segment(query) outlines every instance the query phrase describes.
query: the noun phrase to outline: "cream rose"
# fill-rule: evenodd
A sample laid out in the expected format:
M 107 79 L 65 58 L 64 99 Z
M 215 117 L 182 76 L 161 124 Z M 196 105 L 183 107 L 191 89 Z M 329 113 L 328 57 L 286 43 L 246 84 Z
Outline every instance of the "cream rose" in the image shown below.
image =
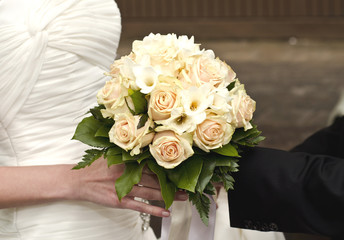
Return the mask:
M 102 116 L 105 118 L 115 118 L 117 114 L 128 113 L 132 114 L 130 113 L 133 111 L 135 111 L 135 107 L 131 97 L 130 96 L 126 96 L 124 99 L 125 103 L 115 108 L 111 108 L 101 109 Z
M 211 106 L 209 107 L 211 108 L 213 112 L 219 115 L 224 115 L 228 116 L 227 119 L 227 121 L 232 118 L 229 117 L 232 107 L 227 103 L 229 103 L 231 99 L 230 94 L 227 88 L 217 88 L 214 94 L 214 100 Z
M 252 120 L 254 111 L 255 111 L 256 106 L 256 102 L 252 99 L 250 97 L 246 92 L 243 84 L 239 84 L 232 90 L 230 92 L 232 98 L 231 103 L 230 103 L 233 109 L 233 117 L 234 123 L 238 129 L 239 128 L 244 127 L 245 131 L 252 128 L 252 126 L 250 122 Z
M 110 142 L 112 142 L 123 149 L 127 151 L 131 150 L 130 155 L 136 155 L 140 153 L 140 149 L 150 144 L 154 136 L 154 132 L 150 132 L 150 127 L 152 127 L 152 122 L 149 118 L 144 126 L 138 129 L 137 128 L 140 118 L 140 116 L 134 116 L 129 113 L 124 113 L 116 115 L 115 119 L 115 123 L 111 129 L 110 128 L 109 134 Z
M 195 58 L 195 60 L 189 68 L 188 75 L 194 85 L 199 86 L 205 83 L 209 83 L 216 88 L 221 87 L 225 87 L 229 85 L 235 79 L 236 75 L 234 71 L 225 63 L 219 59 L 215 57 L 213 51 L 207 50 L 201 55 Z
M 177 135 L 172 131 L 165 131 L 156 134 L 153 140 L 153 142 L 150 146 L 150 151 L 152 155 L 155 159 L 159 165 L 167 169 L 171 169 L 174 168 L 180 164 L 194 153 L 190 142 L 185 138 Z
M 136 85 L 136 78 L 134 73 L 133 70 L 136 67 L 134 66 L 138 66 L 134 60 L 133 59 L 135 56 L 136 55 L 132 53 L 128 56 L 122 57 L 121 59 L 121 63 L 118 67 L 120 72 L 119 74 L 119 78 L 121 82 L 124 87 L 129 88 L 133 90 L 137 90 L 141 89 Z
M 178 53 L 177 38 L 175 34 L 162 35 L 158 34 L 152 34 L 152 33 L 145 37 L 144 37 L 142 41 L 136 39 L 133 43 L 133 53 L 135 53 L 137 63 L 141 61 L 139 60 L 145 56 L 145 55 L 149 55 L 151 60 L 151 64 L 154 65 L 167 64 L 174 60 Z
M 193 138 L 194 144 L 204 151 L 207 152 L 212 149 L 216 149 L 221 147 L 229 143 L 231 139 L 234 132 L 234 128 L 228 123 L 224 117 L 218 115 L 212 114 L 207 114 L 207 117 L 201 124 L 197 125 Z
M 120 82 L 115 79 L 114 79 L 110 81 L 107 81 L 103 88 L 98 91 L 97 96 L 97 100 L 99 104 L 103 104 L 104 106 L 108 108 L 112 108 L 113 105 L 117 106 L 118 105 L 122 105 L 124 102 L 124 97 L 128 95 L 128 91 L 120 84 Z
M 180 51 L 179 47 L 177 43 L 177 38 L 175 34 L 159 35 L 161 34 L 150 34 L 141 41 L 137 40 L 133 42 L 133 52 L 135 55 L 135 62 L 141 65 L 145 65 L 147 62 L 147 57 L 149 57 L 149 64 L 158 72 L 163 72 L 165 75 L 174 76 L 177 71 L 181 66 L 180 62 L 177 58 L 178 52 Z
M 115 78 L 117 77 L 120 72 L 120 68 L 123 64 L 123 57 L 120 59 L 118 59 L 113 62 L 110 66 L 110 70 L 109 73 L 106 74 L 109 75 Z
M 135 55 L 134 53 L 130 53 L 129 55 L 121 57 L 121 58 L 114 61 L 110 66 L 110 71 L 105 75 L 109 75 L 113 77 L 113 78 L 117 78 L 118 76 L 121 72 L 121 70 L 126 63 L 126 59 L 129 59 L 133 61 L 134 58 L 135 60 Z
M 176 89 L 170 85 L 168 84 L 161 84 L 156 87 L 156 89 L 151 92 L 149 103 L 148 113 L 150 117 L 154 120 L 163 120 L 168 119 L 171 115 L 171 111 L 177 106 L 179 102 L 178 97 L 178 93 Z

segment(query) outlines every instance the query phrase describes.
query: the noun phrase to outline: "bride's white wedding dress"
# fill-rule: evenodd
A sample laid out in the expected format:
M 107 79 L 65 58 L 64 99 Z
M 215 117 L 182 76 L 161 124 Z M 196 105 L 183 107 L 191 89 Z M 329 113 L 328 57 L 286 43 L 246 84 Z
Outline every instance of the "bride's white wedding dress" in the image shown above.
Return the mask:
M 0 166 L 19 166 L 76 163 L 82 158 L 86 146 L 71 139 L 77 124 L 88 109 L 96 104 L 96 93 L 106 81 L 104 74 L 114 59 L 121 32 L 121 24 L 120 13 L 114 0 L 0 0 L 0 66 L 1 70 L 0 85 Z M 0 210 L 0 239 L 13 240 L 29 240 L 33 239 L 52 240 L 87 240 L 142 239 L 149 240 L 156 239 L 151 229 L 141 232 L 142 222 L 138 212 L 128 210 L 108 208 L 86 202 L 64 201 L 56 203 L 42 204 L 35 206 L 6 209 Z

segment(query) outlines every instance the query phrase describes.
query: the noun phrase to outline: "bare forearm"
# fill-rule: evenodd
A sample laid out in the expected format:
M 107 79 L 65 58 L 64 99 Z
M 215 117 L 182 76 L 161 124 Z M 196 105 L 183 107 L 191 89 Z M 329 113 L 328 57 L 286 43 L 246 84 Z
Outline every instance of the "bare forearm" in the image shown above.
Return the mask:
M 72 199 L 72 184 L 71 186 L 73 176 L 72 165 L 55 165 L 51 166 L 39 166 L 17 167 L 0 167 L 0 208 L 4 208 L 22 206 L 35 204 L 66 199 Z
M 0 208 L 5 208 L 22 206 L 62 200 L 76 200 L 92 202 L 98 204 L 109 207 L 131 209 L 137 211 L 146 213 L 161 217 L 165 217 L 169 216 L 169 212 L 163 208 L 143 203 L 135 200 L 134 197 L 137 197 L 149 200 L 162 200 L 159 183 L 157 177 L 149 173 L 142 173 L 141 186 L 134 186 L 131 192 L 120 201 L 116 195 L 115 182 L 122 174 L 124 170 L 124 164 L 114 165 L 108 167 L 107 162 L 103 157 L 94 162 L 91 166 L 78 170 L 71 170 L 74 165 L 31 166 L 25 167 L 0 167 Z M 188 196 L 184 193 L 177 193 L 176 198 L 180 200 L 186 200 Z

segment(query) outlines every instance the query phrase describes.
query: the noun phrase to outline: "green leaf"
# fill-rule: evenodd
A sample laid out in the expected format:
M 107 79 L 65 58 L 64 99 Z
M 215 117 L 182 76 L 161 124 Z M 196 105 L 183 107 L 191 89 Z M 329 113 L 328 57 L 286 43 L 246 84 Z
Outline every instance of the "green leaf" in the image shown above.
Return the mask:
M 234 190 L 234 184 L 235 180 L 234 179 L 231 175 L 226 173 L 227 174 L 223 174 L 222 177 L 222 179 L 224 187 L 226 190 L 227 192 L 229 189 Z
M 104 119 L 103 115 L 102 117 L 101 109 L 105 109 L 105 106 L 103 105 L 100 105 L 96 106 L 90 109 L 89 111 L 93 116 L 95 119 L 100 120 Z
M 209 153 L 204 151 L 197 147 L 193 147 L 194 153 L 194 154 L 199 155 L 208 155 Z
M 137 161 L 139 163 L 146 159 L 151 158 L 152 156 L 149 151 L 145 151 L 142 153 L 138 155 L 131 156 L 130 154 L 131 153 L 124 150 L 122 150 L 122 160 L 126 162 L 129 161 Z
M 257 144 L 265 139 L 265 137 L 261 136 L 260 136 L 262 132 L 258 130 L 256 125 L 252 124 L 252 128 L 246 131 L 242 128 L 237 129 L 233 135 L 232 140 L 234 142 L 241 145 L 246 146 L 253 147 L 257 145 Z
M 263 136 L 259 136 L 255 138 L 251 140 L 250 140 L 253 144 L 257 145 L 257 144 L 265 139 L 265 137 Z
M 231 166 L 229 166 L 230 170 L 230 172 L 238 172 L 239 171 L 238 168 L 239 166 L 237 162 L 239 161 L 237 159 L 233 159 L 232 162 Z
M 235 161 L 236 159 L 232 157 L 223 156 L 219 156 L 216 160 L 216 166 L 225 166 L 230 167 L 232 164 L 234 159 Z
M 110 141 L 106 138 L 100 137 L 95 137 L 97 130 L 103 126 L 101 122 L 100 122 L 92 116 L 89 117 L 85 118 L 79 123 L 77 127 L 74 135 L 72 139 L 78 140 L 88 145 L 95 147 L 102 147 L 100 148 L 109 147 L 113 145 L 113 144 L 109 142 Z
M 212 177 L 214 170 L 216 166 L 216 160 L 212 159 L 206 159 L 206 157 L 204 157 L 203 160 L 203 164 L 201 172 L 199 176 L 198 182 L 196 188 L 197 191 L 201 193 L 203 193 L 204 190 L 210 181 Z
M 169 170 L 167 170 L 168 177 L 178 188 L 187 190 L 191 192 L 195 192 L 195 188 L 198 181 L 198 178 L 201 172 L 203 163 L 203 160 L 194 155 L 186 160 L 176 168 Z
M 131 163 L 125 163 L 126 167 L 124 173 L 116 180 L 115 185 L 117 195 L 119 199 L 120 200 L 129 193 L 132 189 L 134 185 L 139 183 L 141 179 L 142 174 L 142 170 L 146 163 L 147 162 L 143 162 L 140 164 L 133 162 L 129 162 Z
M 217 169 L 219 170 L 221 174 L 225 174 L 229 173 L 231 168 L 229 167 L 218 167 Z
M 266 138 L 263 136 L 259 136 L 260 132 L 259 133 L 259 134 L 252 136 L 254 137 L 250 136 L 244 139 L 237 142 L 239 144 L 243 146 L 254 147 L 259 144 L 259 142 L 263 141 Z
M 122 153 L 123 149 L 115 145 L 114 147 L 108 148 L 105 154 L 105 158 L 107 159 L 108 167 L 110 167 L 112 165 L 124 163 L 123 159 L 122 158 Z
M 199 214 L 201 219 L 206 226 L 208 226 L 209 220 L 210 201 L 208 197 L 206 195 L 198 193 L 195 193 L 189 192 L 189 199 L 195 206 L 198 211 Z
M 90 166 L 94 161 L 98 159 L 104 154 L 104 150 L 92 149 L 90 149 L 85 151 L 86 153 L 83 157 L 81 162 L 80 162 L 75 166 L 71 169 L 79 169 L 83 168 L 87 166 Z
M 252 124 L 252 128 L 248 130 L 245 131 L 244 128 L 240 128 L 236 129 L 232 137 L 232 141 L 236 142 L 249 137 L 254 135 L 257 134 L 259 135 L 261 132 L 258 130 L 256 125 Z
M 235 87 L 236 81 L 234 81 L 230 83 L 227 87 L 228 91 L 230 91 Z
M 217 149 L 213 149 L 212 151 L 217 153 L 221 155 L 232 157 L 240 157 L 237 150 L 234 146 L 229 143 L 230 144 L 225 145 L 222 147 Z
M 142 154 L 138 155 L 138 159 L 136 161 L 140 163 L 141 162 L 144 160 L 152 157 L 151 153 L 148 151 L 143 152 Z
M 116 155 L 122 154 L 123 149 L 117 146 L 113 146 L 115 147 L 108 148 L 106 152 L 106 156 L 105 154 L 106 158 L 107 156 Z
M 95 134 L 95 137 L 102 137 L 109 138 L 109 134 L 108 134 L 111 128 L 111 127 L 104 125 L 100 127 Z
M 134 93 L 134 89 L 133 91 L 130 87 L 128 90 L 128 94 L 131 95 Z
M 204 193 L 207 194 L 212 195 L 216 195 L 216 189 L 212 183 L 210 181 L 204 190 Z
M 222 180 L 221 175 L 223 174 L 218 173 L 220 172 L 215 169 L 214 173 L 212 177 L 211 182 L 216 182 L 217 183 L 222 182 Z
M 232 162 L 236 162 L 239 160 L 235 157 L 230 157 L 222 155 L 215 153 L 211 153 L 205 156 L 206 159 L 210 159 L 214 161 L 216 161 L 216 166 L 225 166 L 229 167 L 234 163 Z
M 135 111 L 132 109 L 131 108 L 128 103 L 126 98 L 125 97 L 125 102 L 128 108 L 132 115 L 135 115 Z
M 149 160 L 148 162 L 148 166 L 150 170 L 156 174 L 159 180 L 160 185 L 161 189 L 161 193 L 165 204 L 165 208 L 168 209 L 171 205 L 173 202 L 175 194 L 177 190 L 176 185 L 171 182 L 168 179 L 164 169 L 155 162 L 155 160 Z
M 237 143 L 240 145 L 249 147 L 253 147 L 257 146 L 253 144 L 246 141 L 241 141 Z
M 253 139 L 257 137 L 261 134 L 261 132 L 257 130 L 258 131 L 253 131 L 248 135 L 245 136 L 245 138 L 240 140 L 241 141 L 250 141 L 248 140 Z
M 120 155 L 109 155 L 106 157 L 108 166 L 109 168 L 111 165 L 115 165 L 124 163 L 124 161 L 122 159 L 122 155 L 118 154 Z
M 147 103 L 148 105 L 146 98 L 145 99 L 145 94 L 141 93 L 138 89 L 138 91 L 134 91 L 130 96 L 132 98 L 135 109 L 135 115 L 142 114 L 147 112 Z
M 104 125 L 111 126 L 114 124 L 114 120 L 110 118 L 104 118 L 101 112 L 102 109 L 105 109 L 105 106 L 103 105 L 99 105 L 95 107 L 89 110 L 89 111 L 93 116 L 96 119 L 104 124 Z
M 131 156 L 130 154 L 131 153 L 124 150 L 122 150 L 122 160 L 125 161 L 133 161 L 137 159 L 138 157 L 134 155 L 135 156 Z
M 237 142 L 245 138 L 251 134 L 251 130 L 245 131 L 244 128 L 237 128 L 232 136 L 232 137 L 231 141 L 236 142 Z
M 148 114 L 142 114 L 142 116 L 140 118 L 139 122 L 137 126 L 137 129 L 139 129 L 143 127 L 146 123 L 148 119 Z

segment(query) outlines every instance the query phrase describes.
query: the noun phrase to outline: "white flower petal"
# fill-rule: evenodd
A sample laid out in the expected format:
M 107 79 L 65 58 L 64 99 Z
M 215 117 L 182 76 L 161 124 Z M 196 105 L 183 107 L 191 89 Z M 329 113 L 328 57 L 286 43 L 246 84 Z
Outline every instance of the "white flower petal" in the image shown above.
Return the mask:
M 198 88 L 193 86 L 186 90 L 183 90 L 182 94 L 181 103 L 183 107 L 186 114 L 186 115 L 191 116 L 198 115 L 203 112 L 212 105 L 214 97 L 214 94 L 211 89 L 213 88 L 207 84 L 205 84 Z
M 158 82 L 158 74 L 154 69 L 153 67 L 146 67 L 138 65 L 137 65 L 133 67 L 133 72 L 135 76 L 137 86 L 141 89 L 140 91 L 145 94 L 147 94 L 151 92 L 154 89 Z

